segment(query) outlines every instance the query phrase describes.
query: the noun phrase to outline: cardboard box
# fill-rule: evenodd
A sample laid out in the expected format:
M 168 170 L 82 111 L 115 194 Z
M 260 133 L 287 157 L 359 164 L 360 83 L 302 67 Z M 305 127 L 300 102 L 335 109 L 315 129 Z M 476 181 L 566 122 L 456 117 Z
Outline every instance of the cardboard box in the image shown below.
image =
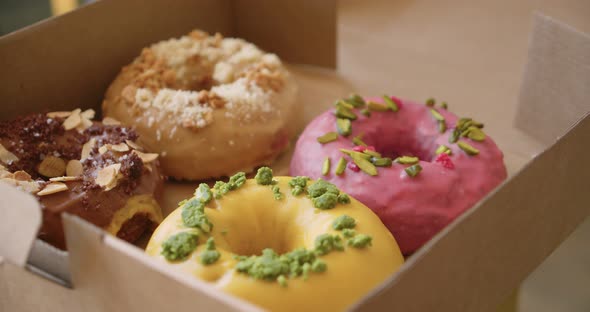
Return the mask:
M 505 111 L 504 118 L 515 118 L 514 126 L 496 130 L 487 113 L 499 108 L 479 107 L 474 116 L 493 126 L 489 132 L 504 150 L 511 177 L 500 187 L 444 230 L 413 256 L 401 269 L 352 308 L 364 310 L 435 311 L 492 311 L 590 212 L 590 194 L 585 188 L 590 175 L 590 166 L 583 166 L 589 152 L 590 128 L 587 99 L 590 95 L 590 38 L 545 17 L 536 17 L 518 108 Z M 129 63 L 147 44 L 186 33 L 194 28 L 241 37 L 277 54 L 292 64 L 291 68 L 300 85 L 300 101 L 307 121 L 330 105 L 332 101 L 357 88 L 342 71 L 333 70 L 336 63 L 336 1 L 209 0 L 173 1 L 106 0 L 0 38 L 0 110 L 2 119 L 36 111 L 70 109 L 81 106 L 98 108 L 106 88 L 122 66 Z M 77 217 L 64 215 L 69 253 L 60 253 L 35 239 L 41 218 L 39 208 L 33 197 L 0 184 L 0 289 L 0 311 L 108 311 L 225 310 L 257 311 L 258 307 L 211 288 L 206 283 L 178 273 L 144 255 L 142 250 L 107 234 Z M 163 209 L 170 213 L 178 200 L 189 195 L 195 185 L 168 184 Z M 277 171 L 284 174 L 289 160 L 288 153 L 274 164 Z M 355 71 L 368 81 L 382 73 Z M 470 110 L 460 107 L 452 109 L 459 114 Z M 377 55 L 387 62 L 387 50 Z M 498 140 L 495 131 L 505 134 Z

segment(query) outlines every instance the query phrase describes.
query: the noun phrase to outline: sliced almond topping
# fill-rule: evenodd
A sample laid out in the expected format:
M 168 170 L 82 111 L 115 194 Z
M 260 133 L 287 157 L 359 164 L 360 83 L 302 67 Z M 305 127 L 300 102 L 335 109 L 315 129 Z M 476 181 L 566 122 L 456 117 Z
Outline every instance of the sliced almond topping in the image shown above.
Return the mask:
M 64 160 L 60 158 L 53 156 L 47 156 L 40 164 L 38 169 L 38 173 L 44 176 L 49 178 L 63 176 L 66 171 L 66 164 Z
M 105 153 L 109 150 L 109 145 L 111 144 L 108 144 L 101 146 L 98 150 L 101 155 Z
M 103 124 L 108 126 L 119 125 L 122 123 L 111 117 L 104 117 L 102 121 Z
M 63 176 L 59 177 L 56 177 L 48 179 L 53 182 L 61 182 L 74 181 L 81 180 L 82 177 L 78 176 Z
M 71 111 L 57 111 L 55 112 L 51 112 L 47 113 L 47 117 L 52 118 L 65 118 L 69 117 L 72 113 Z
M 80 114 L 82 118 L 91 120 L 92 119 L 95 117 L 95 111 L 92 109 L 88 109 L 86 110 Z
M 114 164 L 103 168 L 99 171 L 95 180 L 95 183 L 100 186 L 105 188 L 106 192 L 116 187 L 117 182 L 117 178 L 121 165 L 122 164 Z
M 21 170 L 22 171 L 16 171 L 14 174 L 14 179 L 20 181 L 30 181 L 32 180 L 30 175 L 26 172 Z
M 83 160 L 89 157 L 91 152 L 94 148 L 96 144 L 96 140 L 95 138 L 91 138 L 90 140 L 83 145 L 81 153 L 81 160 Z
M 11 163 L 19 160 L 19 159 L 16 155 L 9 151 L 3 146 L 0 143 L 0 161 L 7 164 L 11 164 Z
M 81 122 L 80 123 L 76 128 L 79 132 L 82 132 L 92 126 L 92 121 L 88 119 L 84 118 L 81 118 Z
M 159 155 L 160 154 L 154 153 L 143 153 L 139 151 L 135 150 L 134 149 L 133 153 L 137 154 L 144 164 L 145 163 L 149 163 L 157 159 Z
M 133 141 L 129 140 L 127 140 L 125 141 L 128 146 L 136 150 L 142 151 L 143 149 L 143 147 L 142 147 Z
M 43 189 L 36 194 L 39 196 L 43 196 L 52 194 L 68 190 L 68 188 L 66 184 L 59 182 L 53 182 L 48 184 L 47 184 Z
M 38 192 L 40 188 L 40 184 L 36 181 L 17 181 L 17 187 L 19 187 L 24 191 L 30 193 L 34 193 Z
M 125 152 L 129 151 L 129 147 L 127 144 L 123 143 L 121 143 L 114 145 L 110 145 L 109 148 L 114 151 L 119 152 Z
M 82 121 L 82 118 L 80 114 L 81 110 L 79 109 L 75 109 L 77 110 L 72 111 L 70 116 L 64 121 L 63 125 L 66 130 L 70 130 L 75 128 L 79 126 Z
M 67 163 L 66 170 L 66 175 L 69 176 L 81 176 L 83 173 L 83 167 L 82 163 L 78 160 L 71 160 Z

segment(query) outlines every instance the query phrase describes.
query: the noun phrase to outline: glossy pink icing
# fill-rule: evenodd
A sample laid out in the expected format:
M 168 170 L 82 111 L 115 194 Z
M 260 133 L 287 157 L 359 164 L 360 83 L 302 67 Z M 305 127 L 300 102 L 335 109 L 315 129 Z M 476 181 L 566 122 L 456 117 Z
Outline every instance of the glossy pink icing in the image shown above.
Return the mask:
M 448 130 L 443 134 L 438 132 L 437 124 L 427 106 L 400 99 L 403 105 L 398 112 L 373 112 L 369 118 L 355 111 L 359 119 L 352 122 L 352 134 L 346 138 L 339 135 L 338 140 L 324 145 L 317 142 L 317 138 L 328 132 L 336 131 L 336 119 L 332 109 L 316 117 L 305 129 L 298 140 L 290 167 L 290 175 L 295 176 L 308 176 L 314 179 L 322 178 L 334 184 L 372 209 L 393 234 L 405 256 L 411 254 L 463 212 L 475 204 L 508 176 L 503 161 L 503 154 L 489 136 L 482 143 L 465 138 L 459 138 L 481 151 L 477 156 L 469 156 L 456 145 L 447 142 L 458 117 L 444 109 L 436 108 L 446 119 Z M 354 146 L 351 139 L 362 133 L 363 141 L 384 155 L 393 158 L 403 155 L 419 156 L 423 170 L 414 178 L 408 176 L 403 169 L 408 166 L 395 163 L 390 167 L 378 167 L 378 176 L 370 176 L 363 172 L 355 172 L 348 167 L 341 176 L 335 175 L 335 165 L 343 155 L 350 163 L 350 158 L 339 152 L 341 148 L 350 149 Z M 442 143 L 452 150 L 451 159 L 454 169 L 446 168 L 442 162 L 436 162 L 435 150 Z M 322 163 L 326 157 L 331 157 L 332 171 L 326 176 L 321 175 Z M 370 98 L 375 101 L 382 102 L 380 98 Z

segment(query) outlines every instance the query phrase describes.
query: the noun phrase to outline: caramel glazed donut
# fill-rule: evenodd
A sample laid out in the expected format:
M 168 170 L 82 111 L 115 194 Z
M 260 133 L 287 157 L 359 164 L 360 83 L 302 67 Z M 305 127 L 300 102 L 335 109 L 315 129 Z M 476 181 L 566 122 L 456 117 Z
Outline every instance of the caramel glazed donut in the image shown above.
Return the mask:
M 71 112 L 54 112 L 46 114 L 36 114 L 9 121 L 0 122 L 0 180 L 35 195 L 41 205 L 43 217 L 39 238 L 60 249 L 66 250 L 61 213 L 66 212 L 78 216 L 129 242 L 135 241 L 147 230 L 153 230 L 162 220 L 162 213 L 154 196 L 161 188 L 163 180 L 160 172 L 157 154 L 142 152 L 143 148 L 135 143 L 138 137 L 134 130 L 120 126 L 116 120 L 105 118 L 102 123 L 93 121 L 94 111 L 77 109 Z
M 140 142 L 150 150 L 159 153 L 164 174 L 178 179 L 197 180 L 230 175 L 238 171 L 252 171 L 255 167 L 269 163 L 288 147 L 289 140 L 294 133 L 294 106 L 297 87 L 293 79 L 276 55 L 265 53 L 252 44 L 241 39 L 223 38 L 219 34 L 212 36 L 200 31 L 193 31 L 189 35 L 157 43 L 143 50 L 140 56 L 122 70 L 108 89 L 103 104 L 104 114 L 134 127 L 140 136 Z

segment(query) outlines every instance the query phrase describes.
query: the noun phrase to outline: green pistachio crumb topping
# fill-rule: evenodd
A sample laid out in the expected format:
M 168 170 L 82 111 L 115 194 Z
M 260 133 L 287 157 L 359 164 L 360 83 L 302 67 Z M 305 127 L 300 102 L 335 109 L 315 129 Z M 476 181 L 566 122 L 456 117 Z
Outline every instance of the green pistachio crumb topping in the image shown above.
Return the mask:
M 362 139 L 362 135 L 357 135 L 359 136 L 355 136 L 352 140 L 353 144 L 357 145 L 358 146 L 367 146 L 367 145 Z
M 273 172 L 271 168 L 267 167 L 263 167 L 259 168 L 255 177 L 257 184 L 262 185 L 271 185 L 273 182 Z
M 280 188 L 278 185 L 274 185 L 271 187 L 273 194 L 273 196 L 275 200 L 279 200 L 283 198 L 283 194 L 281 193 Z
M 360 157 L 364 159 L 368 160 L 372 157 L 370 155 L 363 152 L 359 152 L 351 150 L 344 149 L 340 149 L 341 152 L 349 156 L 356 155 L 354 156 Z
M 371 111 L 367 108 L 361 110 L 361 114 L 367 117 L 370 117 L 371 115 Z
M 434 106 L 436 102 L 434 98 L 428 98 L 425 103 L 426 105 L 427 106 L 432 107 Z
M 419 162 L 419 158 L 418 157 L 410 156 L 400 156 L 395 159 L 394 162 L 402 164 L 411 164 L 409 165 L 415 164 Z
M 196 198 L 197 198 L 204 204 L 206 204 L 210 202 L 213 197 L 213 195 L 209 186 L 205 183 L 200 183 L 194 194 Z
M 461 141 L 460 141 L 457 143 L 459 147 L 460 148 L 467 154 L 471 156 L 477 155 L 479 154 L 479 150 L 465 142 Z
M 380 167 L 389 167 L 392 165 L 392 161 L 393 162 L 391 158 L 387 157 L 379 158 L 373 157 L 372 156 L 371 161 L 375 166 Z
M 345 229 L 351 229 L 355 227 L 356 225 L 356 220 L 353 218 L 347 215 L 342 215 L 333 220 L 332 227 L 332 228 L 339 231 Z
M 308 194 L 312 201 L 314 207 L 322 210 L 331 209 L 337 205 L 338 201 L 338 196 L 340 193 L 339 189 L 334 185 L 322 179 L 318 179 L 316 182 L 307 187 Z
M 337 107 L 341 107 L 348 110 L 351 110 L 355 108 L 355 106 L 349 103 L 344 100 L 338 100 L 335 102 L 335 106 Z
M 439 112 L 434 109 L 430 109 L 430 111 L 431 115 L 436 119 L 434 120 L 440 121 L 444 121 L 445 119 Z
M 290 278 L 296 278 L 302 276 L 306 281 L 310 272 L 319 273 L 325 272 L 327 268 L 326 264 L 322 261 L 317 259 L 316 252 L 302 248 L 296 249 L 290 252 L 280 255 L 273 250 L 268 248 L 263 250 L 261 255 L 247 256 L 235 256 L 234 258 L 239 261 L 236 265 L 236 272 L 246 274 L 257 279 L 272 281 L 277 281 L 278 284 L 285 287 L 287 282 L 287 275 Z
M 484 141 L 486 137 L 485 133 L 479 128 L 474 126 L 470 126 L 468 129 L 468 132 L 467 137 L 475 141 Z
M 343 118 L 352 120 L 356 120 L 357 118 L 357 116 L 352 110 L 340 105 L 339 107 L 338 105 L 334 113 L 336 117 L 341 118 Z
M 422 171 L 422 167 L 418 164 L 414 164 L 414 165 L 407 167 L 404 169 L 407 175 L 411 177 L 415 177 Z
M 363 153 L 374 157 L 380 158 L 382 155 L 379 153 L 375 151 L 372 151 L 367 149 L 363 151 Z
M 450 136 L 449 137 L 449 143 L 456 143 L 458 140 L 461 132 L 460 131 L 458 128 L 454 128 Z
M 351 202 L 350 197 L 346 194 L 342 193 L 338 195 L 338 202 L 342 204 L 349 204 Z
M 364 107 L 366 104 L 364 99 L 360 95 L 353 93 L 349 95 L 349 97 L 344 101 L 352 105 L 356 108 Z
M 322 273 L 326 271 L 327 269 L 327 264 L 323 261 L 319 259 L 316 259 L 311 265 L 311 270 L 316 273 Z
M 389 109 L 387 106 L 373 101 L 369 101 L 367 104 L 370 111 L 374 111 L 383 112 L 390 110 Z
M 173 261 L 182 260 L 186 258 L 196 249 L 198 242 L 198 236 L 196 233 L 182 232 L 169 237 L 162 245 L 162 249 L 161 254 L 169 261 Z
M 334 132 L 329 132 L 317 138 L 317 141 L 321 144 L 326 144 L 334 141 L 337 140 L 338 136 L 338 133 Z
M 326 176 L 327 175 L 329 174 L 331 165 L 331 161 L 329 157 L 327 157 L 324 161 L 322 165 L 322 175 Z
M 215 198 L 219 199 L 230 191 L 234 190 L 242 186 L 247 180 L 246 176 L 244 172 L 239 172 L 230 177 L 229 182 L 217 181 L 214 186 L 215 194 Z
M 204 265 L 210 265 L 214 263 L 220 258 L 221 254 L 216 250 L 206 250 L 202 252 L 200 256 L 201 262 Z
M 364 234 L 357 234 L 352 238 L 348 240 L 348 245 L 352 247 L 359 248 L 365 248 L 372 245 L 372 237 L 368 235 Z
M 342 175 L 344 172 L 346 168 L 347 162 L 343 157 L 341 157 L 336 166 L 336 170 L 335 171 L 336 175 Z
M 320 196 L 311 198 L 313 204 L 316 208 L 324 210 L 329 209 L 331 209 L 335 207 L 338 201 L 338 195 L 337 195 L 330 193 L 326 193 Z
M 194 228 L 198 228 L 207 233 L 211 231 L 213 225 L 208 219 L 205 213 L 205 207 L 203 202 L 196 198 L 185 201 L 182 207 L 181 217 L 183 222 L 185 226 Z
M 337 117 L 336 123 L 337 127 L 337 131 L 340 135 L 345 136 L 349 136 L 352 132 L 352 125 L 350 119 L 338 118 Z
M 303 193 L 304 192 L 307 185 L 307 181 L 311 180 L 310 179 L 309 177 L 303 176 L 293 177 L 289 182 L 289 186 L 292 188 L 291 192 L 293 196 L 297 196 Z
M 351 238 L 355 236 L 356 235 L 356 231 L 352 229 L 343 229 L 342 232 L 343 237 L 346 238 Z
M 378 173 L 376 168 L 374 164 L 373 164 L 365 157 L 360 156 L 357 154 L 363 154 L 361 153 L 354 153 L 349 155 L 351 156 L 353 162 L 364 172 L 372 176 L 376 176 Z
M 279 275 L 277 278 L 277 282 L 280 286 L 285 287 L 287 287 L 288 286 L 287 281 L 284 275 Z
M 438 127 L 439 133 L 445 133 L 447 129 L 446 123 L 443 119 L 443 121 L 439 121 L 438 123 Z
M 452 155 L 452 150 L 448 147 L 444 145 L 441 145 L 436 149 L 435 154 L 438 155 L 444 153 L 449 154 L 447 155 Z
M 386 105 L 391 111 L 395 112 L 399 111 L 399 106 L 390 96 L 384 95 L 382 97 Z
M 445 109 L 446 111 L 448 108 L 448 103 L 443 101 L 441 104 L 441 108 Z
M 315 238 L 315 249 L 316 254 L 320 255 L 324 255 L 329 253 L 334 250 L 340 251 L 344 251 L 344 244 L 343 246 L 341 236 L 328 234 L 322 234 Z

